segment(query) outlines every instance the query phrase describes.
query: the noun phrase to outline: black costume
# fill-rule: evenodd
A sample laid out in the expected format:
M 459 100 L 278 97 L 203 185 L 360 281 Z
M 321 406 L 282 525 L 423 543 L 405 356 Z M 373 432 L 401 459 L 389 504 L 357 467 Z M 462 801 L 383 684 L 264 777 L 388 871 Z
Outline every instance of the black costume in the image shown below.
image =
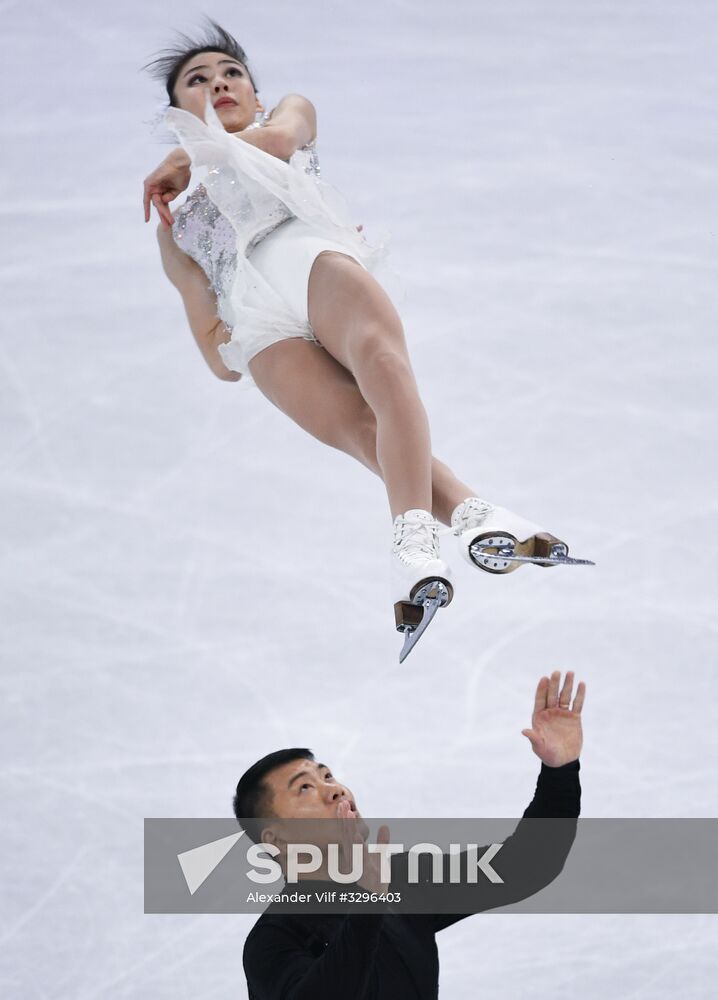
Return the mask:
M 387 914 L 367 913 L 333 914 L 273 914 L 270 909 L 259 918 L 245 942 L 244 961 L 250 1000 L 434 1000 L 438 995 L 439 958 L 434 934 L 469 914 Z M 555 769 L 542 764 L 533 800 L 523 814 L 524 818 L 578 818 L 580 811 L 579 760 Z M 534 868 L 531 884 L 525 882 L 525 891 L 512 897 L 494 895 L 491 907 L 501 906 L 532 894 L 551 882 L 562 868 L 575 836 L 575 824 L 568 824 L 568 833 L 554 846 L 552 863 L 537 882 Z M 302 891 L 327 888 L 327 883 L 301 882 Z M 522 823 L 508 841 L 520 841 Z

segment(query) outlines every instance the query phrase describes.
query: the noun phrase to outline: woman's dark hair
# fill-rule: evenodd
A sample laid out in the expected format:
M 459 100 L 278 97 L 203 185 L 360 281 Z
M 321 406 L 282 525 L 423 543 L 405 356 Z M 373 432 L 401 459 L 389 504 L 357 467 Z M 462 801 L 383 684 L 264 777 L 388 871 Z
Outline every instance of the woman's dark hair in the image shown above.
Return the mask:
M 251 766 L 239 780 L 233 802 L 233 809 L 236 817 L 249 837 L 257 844 L 261 835 L 260 824 L 251 821 L 272 816 L 271 801 L 271 792 L 265 782 L 266 777 L 279 766 L 294 760 L 315 760 L 312 751 L 306 748 L 293 748 L 276 751 L 269 754 Z
M 166 88 L 170 105 L 175 106 L 174 88 L 181 69 L 191 59 L 203 52 L 217 52 L 225 54 L 243 64 L 246 68 L 255 91 L 258 89 L 252 72 L 248 65 L 246 53 L 237 40 L 218 24 L 209 18 L 205 18 L 204 35 L 193 38 L 183 33 L 178 33 L 176 42 L 159 52 L 156 57 L 143 67 L 155 78 L 163 82 Z

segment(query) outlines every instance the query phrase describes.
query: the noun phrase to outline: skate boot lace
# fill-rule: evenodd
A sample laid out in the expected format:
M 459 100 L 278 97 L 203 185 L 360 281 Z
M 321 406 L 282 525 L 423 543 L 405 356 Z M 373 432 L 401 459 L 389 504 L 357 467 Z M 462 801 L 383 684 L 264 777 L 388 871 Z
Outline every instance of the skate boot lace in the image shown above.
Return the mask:
M 452 519 L 452 530 L 454 534 L 459 535 L 465 530 L 477 528 L 482 524 L 486 517 L 493 509 L 492 504 L 478 497 L 469 497 L 461 506 Z
M 440 558 L 439 543 L 439 527 L 437 521 L 419 521 L 398 517 L 394 523 L 394 537 L 393 552 L 401 561 L 408 565 L 413 565 Z

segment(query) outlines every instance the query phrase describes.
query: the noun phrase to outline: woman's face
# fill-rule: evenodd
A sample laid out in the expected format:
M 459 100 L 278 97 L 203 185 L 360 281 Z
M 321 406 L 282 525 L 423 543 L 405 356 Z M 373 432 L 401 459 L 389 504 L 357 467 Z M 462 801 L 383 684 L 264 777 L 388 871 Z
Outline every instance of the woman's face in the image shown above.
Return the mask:
M 181 69 L 174 87 L 174 97 L 177 106 L 203 119 L 208 93 L 216 112 L 226 131 L 237 132 L 244 129 L 254 121 L 256 112 L 264 110 L 257 97 L 248 72 L 243 64 L 221 52 L 203 52 L 189 59 Z

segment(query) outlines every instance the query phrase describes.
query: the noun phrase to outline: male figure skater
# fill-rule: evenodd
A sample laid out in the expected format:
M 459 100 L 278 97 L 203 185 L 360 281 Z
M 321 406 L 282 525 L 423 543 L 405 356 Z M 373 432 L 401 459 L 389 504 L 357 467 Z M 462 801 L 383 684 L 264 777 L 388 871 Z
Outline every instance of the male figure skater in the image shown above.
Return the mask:
M 435 934 L 468 914 L 416 914 L 365 912 L 309 913 L 275 913 L 270 909 L 259 918 L 245 942 L 244 961 L 250 1000 L 434 1000 L 438 995 L 438 956 Z M 281 846 L 282 821 L 297 819 L 349 820 L 348 827 L 364 826 L 352 792 L 304 747 L 273 752 L 252 766 L 239 781 L 234 801 L 235 814 L 252 840 Z M 536 692 L 531 728 L 523 730 L 542 763 L 533 800 L 523 813 L 524 818 L 577 818 L 580 811 L 579 755 L 582 747 L 581 713 L 586 687 L 581 681 L 571 707 L 574 673 L 567 672 L 562 687 L 560 671 L 540 679 Z M 505 845 L 516 860 L 516 845 L 521 844 L 523 861 L 514 866 L 526 875 L 520 885 L 492 886 L 491 902 L 473 909 L 497 907 L 527 897 L 551 882 L 561 870 L 575 835 L 575 824 L 568 824 L 568 835 L 561 834 L 551 848 L 551 863 L 537 863 L 533 829 L 553 830 L 556 826 L 520 823 Z M 390 887 L 381 881 L 378 854 L 365 855 L 364 873 L 356 887 L 382 893 Z M 300 889 L 309 891 L 328 886 L 325 868 L 303 880 Z M 384 826 L 377 840 L 388 842 L 389 831 Z M 503 855 L 496 855 L 496 868 Z

